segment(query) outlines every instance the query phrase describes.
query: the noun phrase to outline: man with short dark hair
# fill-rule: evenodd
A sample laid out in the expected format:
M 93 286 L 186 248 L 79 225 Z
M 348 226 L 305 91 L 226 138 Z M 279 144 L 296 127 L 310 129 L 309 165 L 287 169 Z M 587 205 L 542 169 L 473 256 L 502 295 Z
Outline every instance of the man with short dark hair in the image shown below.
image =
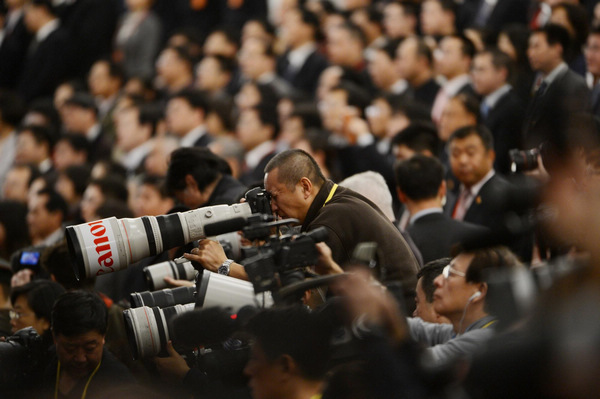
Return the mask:
M 54 244 L 64 237 L 64 233 L 62 224 L 68 213 L 68 206 L 64 199 L 53 188 L 45 188 L 36 193 L 29 199 L 27 219 L 32 244 L 38 246 L 45 246 Z
M 494 146 L 496 153 L 495 167 L 498 172 L 505 174 L 510 173 L 510 165 L 509 150 L 516 148 L 521 148 L 521 131 L 524 115 L 524 105 L 509 83 L 513 67 L 511 58 L 506 53 L 494 48 L 481 51 L 475 56 L 471 73 L 475 90 L 482 98 L 480 109 L 482 122 L 489 128 L 494 138 Z
M 426 322 L 431 323 L 449 323 L 450 321 L 445 317 L 438 314 L 434 308 L 434 293 L 436 288 L 434 281 L 442 272 L 444 268 L 450 263 L 451 258 L 447 257 L 428 262 L 417 274 L 418 281 L 417 282 L 415 302 L 416 306 L 412 316 L 417 317 Z
M 590 93 L 583 78 L 570 70 L 565 60 L 569 52 L 570 38 L 568 31 L 559 25 L 549 24 L 534 31 L 529 38 L 528 57 L 532 69 L 538 73 L 538 83 L 535 94 L 531 100 L 525 116 L 524 129 L 524 144 L 526 148 L 533 148 L 548 140 L 562 142 L 561 136 L 568 134 L 567 129 L 573 119 L 590 109 L 589 103 Z
M 446 195 L 446 183 L 444 179 L 444 169 L 441 163 L 435 158 L 417 154 L 411 158 L 397 164 L 395 170 L 398 187 L 398 196 L 405 205 L 410 215 L 409 223 L 406 229 L 420 251 L 425 263 L 444 257 L 450 256 L 453 247 L 471 238 L 478 237 L 486 233 L 486 229 L 478 226 L 452 219 L 443 213 L 442 202 Z
M 156 131 L 156 126 L 160 117 L 157 110 L 156 112 L 151 104 L 134 104 L 132 106 L 120 109 L 115 116 L 116 136 L 115 148 L 120 151 L 119 161 L 121 165 L 125 167 L 128 173 L 132 175 L 139 173 L 142 168 L 145 159 L 152 149 L 153 142 L 152 141 Z
M 404 129 L 397 133 L 392 140 L 392 151 L 396 160 L 407 160 L 417 153 L 427 156 L 437 157 L 440 152 L 441 144 L 435 126 L 430 123 L 420 122 L 415 122 L 410 124 Z
M 20 164 L 31 164 L 36 165 L 40 173 L 45 174 L 53 170 L 51 157 L 55 141 L 52 133 L 48 128 L 40 126 L 31 125 L 20 127 L 17 131 L 17 142 L 16 151 L 14 155 L 14 162 Z
M 249 377 L 249 385 L 254 399 L 313 399 L 320 396 L 329 358 L 331 332 L 323 318 L 301 307 L 266 309 L 254 316 L 248 323 L 247 330 L 255 338 L 250 359 L 243 372 Z
M 227 205 L 237 202 L 244 192 L 245 187 L 231 176 L 231 172 L 226 161 L 214 154 L 206 148 L 181 148 L 172 153 L 167 174 L 166 183 L 167 190 L 174 194 L 179 202 L 192 209 L 206 206 L 219 205 L 223 204 Z
M 52 310 L 52 333 L 56 349 L 57 359 L 46 370 L 44 377 L 45 386 L 48 391 L 67 397 L 78 397 L 82 394 L 87 394 L 91 396 L 99 394 L 109 388 L 135 383 L 134 378 L 124 365 L 104 348 L 107 325 L 107 310 L 106 306 L 100 297 L 90 292 L 80 291 L 73 291 L 64 294 L 57 299 Z
M 197 90 L 188 89 L 177 93 L 170 98 L 167 104 L 165 119 L 168 131 L 179 138 L 181 147 L 206 147 L 213 139 L 206 129 L 205 122 L 206 114 L 208 106 L 206 97 L 203 93 Z

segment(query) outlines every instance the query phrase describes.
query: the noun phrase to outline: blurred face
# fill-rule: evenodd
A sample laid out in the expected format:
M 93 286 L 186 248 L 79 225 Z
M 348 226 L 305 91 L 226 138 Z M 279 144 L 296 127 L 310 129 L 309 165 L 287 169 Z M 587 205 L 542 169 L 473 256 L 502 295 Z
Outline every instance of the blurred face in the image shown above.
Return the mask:
M 337 132 L 341 131 L 344 123 L 344 118 L 347 106 L 347 97 L 345 92 L 341 90 L 334 90 L 328 92 L 325 96 L 323 101 L 319 103 L 319 109 L 323 123 L 323 127 L 330 131 Z
M 418 317 L 427 322 L 433 323 L 437 323 L 437 315 L 433 307 L 433 303 L 427 302 L 425 292 L 422 285 L 422 278 L 420 278 L 417 283 L 415 300 L 416 306 L 415 310 L 413 313 L 413 317 Z
M 33 134 L 29 131 L 21 131 L 17 137 L 17 146 L 15 156 L 15 162 L 24 163 L 31 163 L 38 164 L 48 157 L 48 149 L 46 145 L 37 143 Z
M 56 348 L 56 353 L 61 365 L 61 369 L 74 379 L 82 379 L 88 376 L 97 366 L 100 362 L 102 357 L 103 346 L 105 342 L 103 335 L 93 329 L 92 331 L 68 337 L 60 334 L 54 336 L 54 341 Z
M 596 77 L 600 76 L 600 35 L 596 34 L 590 34 L 588 37 L 584 53 L 586 61 L 588 71 Z
M 252 345 L 251 355 L 243 373 L 249 377 L 249 386 L 252 392 L 252 398 L 257 399 L 273 399 L 281 396 L 280 387 L 277 376 L 279 375 L 280 369 L 275 361 L 269 360 L 261 347 L 260 343 L 257 342 Z
M 291 146 L 303 137 L 304 133 L 304 128 L 302 120 L 300 117 L 291 117 L 286 119 L 282 125 L 282 129 L 277 139 L 286 143 Z
M 108 63 L 104 61 L 100 61 L 95 63 L 92 67 L 88 79 L 88 84 L 92 95 L 107 98 L 115 94 L 118 90 L 118 83 L 110 75 L 109 67 Z
M 482 96 L 486 96 L 492 93 L 501 87 L 506 83 L 506 69 L 497 69 L 492 62 L 492 54 L 486 53 L 477 55 L 474 59 L 471 74 L 476 92 Z
M 70 84 L 66 83 L 57 87 L 54 93 L 54 98 L 53 100 L 55 108 L 58 110 L 62 117 L 62 108 L 66 100 L 73 96 L 74 92 L 73 88 Z
M 386 128 L 391 115 L 391 109 L 389 104 L 383 99 L 379 98 L 379 99 L 374 100 L 370 106 L 366 108 L 365 113 L 373 134 L 377 137 L 384 137 L 386 134 Z
M 460 254 L 451 261 L 447 280 L 441 273 L 434 281 L 435 287 L 433 307 L 438 314 L 448 317 L 454 316 L 455 318 L 461 316 L 467 303 L 469 298 L 478 290 L 478 285 L 473 283 L 469 283 L 459 274 L 466 273 L 473 258 L 473 254 Z
M 75 191 L 75 187 L 72 181 L 62 173 L 58 178 L 55 184 L 55 190 L 66 200 L 68 204 L 73 204 L 78 203 L 79 199 Z
M 283 23 L 281 26 L 281 36 L 287 45 L 292 47 L 303 44 L 306 40 L 310 40 L 312 34 L 311 28 L 306 25 L 302 20 L 301 14 L 298 10 L 292 9 L 283 15 Z
M 181 66 L 182 61 L 176 51 L 172 49 L 168 48 L 163 50 L 156 62 L 157 74 L 168 84 L 179 78 L 179 73 L 180 75 L 182 69 Z
M 445 17 L 443 9 L 438 1 L 426 1 L 422 3 L 421 13 L 420 16 L 422 33 L 425 35 L 435 35 L 440 32 L 440 28 L 445 22 Z
M 439 73 L 449 79 L 453 78 L 469 71 L 470 65 L 468 57 L 464 56 L 462 52 L 462 43 L 458 38 L 452 37 L 446 37 L 441 42 L 438 50 L 434 52 L 435 57 L 434 57 L 436 69 Z
M 269 36 L 260 23 L 256 21 L 249 21 L 244 24 L 242 31 L 242 43 L 246 42 L 248 39 L 252 39 L 269 40 Z
M 163 198 L 158 190 L 154 186 L 146 184 L 142 184 L 138 189 L 134 209 L 135 217 L 148 216 L 146 215 L 152 216 L 165 215 L 173 206 L 173 201 L 169 198 Z
M 204 53 L 206 55 L 222 55 L 233 59 L 236 55 L 237 50 L 236 46 L 229 42 L 226 37 L 222 32 L 214 32 L 208 36 L 203 47 Z
M 279 172 L 278 167 L 265 175 L 265 188 L 271 196 L 271 206 L 273 213 L 282 219 L 289 218 L 297 218 L 302 224 L 305 218 L 309 204 L 304 196 L 304 191 L 299 182 L 296 183 L 292 189 L 279 181 L 278 176 Z
M 118 113 L 115 119 L 116 137 L 116 144 L 118 148 L 126 152 L 128 152 L 134 149 L 150 139 L 151 133 L 150 128 L 139 124 L 139 110 L 136 108 L 127 108 L 118 112 Z
M 324 70 L 321 74 L 319 78 L 319 84 L 317 90 L 317 96 L 319 101 L 322 101 L 325 97 L 325 96 L 331 89 L 339 84 L 341 77 L 343 73 L 342 69 L 338 67 L 329 67 Z
M 327 33 L 327 52 L 330 62 L 335 65 L 348 66 L 353 67 L 357 60 L 362 58 L 362 46 L 358 40 L 352 38 L 349 32 L 345 29 L 338 27 L 332 27 Z
M 54 146 L 53 153 L 53 164 L 56 169 L 60 171 L 65 170 L 68 166 L 77 165 L 83 165 L 86 161 L 86 157 L 85 152 L 79 152 L 75 150 L 67 140 L 61 140 Z
M 388 90 L 398 79 L 395 70 L 394 61 L 390 59 L 387 53 L 383 51 L 376 51 L 373 58 L 369 63 L 368 70 L 373 82 L 379 89 Z
M 527 53 L 531 67 L 534 71 L 538 71 L 548 75 L 558 64 L 562 59 L 562 53 L 561 46 L 557 44 L 550 46 L 547 41 L 545 33 L 533 33 L 530 37 Z
M 407 146 L 405 145 L 398 145 L 393 147 L 393 152 L 396 159 L 396 160 L 401 161 L 410 159 L 410 158 L 416 154 L 416 152 Z
M 221 71 L 219 63 L 216 58 L 210 57 L 205 57 L 200 63 L 197 68 L 197 72 L 196 77 L 197 77 L 196 84 L 199 89 L 203 90 L 214 91 L 222 89 L 229 81 L 227 73 Z
M 28 327 L 33 327 L 40 335 L 47 331 L 50 327 L 49 321 L 44 318 L 38 318 L 30 307 L 26 297 L 26 295 L 19 295 L 16 299 L 13 308 L 14 312 L 11 316 L 11 322 L 10 320 L 12 334 L 19 330 Z
M 511 41 L 508 36 L 504 33 L 500 33 L 498 37 L 498 48 L 503 52 L 509 55 L 513 61 L 517 61 L 517 54 L 515 49 Z
M 178 141 L 167 138 L 159 138 L 154 143 L 153 148 L 147 156 L 144 162 L 144 168 L 147 174 L 158 176 L 166 176 L 168 168 L 168 162 L 170 155 L 178 146 Z
M 271 138 L 271 133 L 269 129 L 261 123 L 257 111 L 251 109 L 241 112 L 237 126 L 237 136 L 240 142 L 246 151 L 250 150 L 263 143 Z
M 201 110 L 195 109 L 185 100 L 182 98 L 176 97 L 169 100 L 166 111 L 166 119 L 167 129 L 172 133 L 180 137 L 182 137 L 195 128 L 203 123 L 203 115 Z
M 240 110 L 245 110 L 253 107 L 259 104 L 261 100 L 261 95 L 257 87 L 254 83 L 249 82 L 244 84 L 237 95 L 235 96 L 235 100 L 236 104 Z
M 408 35 L 414 33 L 416 22 L 415 18 L 408 16 L 404 13 L 404 8 L 398 3 L 390 3 L 384 8 L 383 17 L 383 25 L 386 36 L 393 39 L 407 36 Z
M 400 78 L 403 78 L 411 82 L 418 73 L 417 67 L 418 69 L 417 44 L 414 38 L 406 38 L 397 49 L 396 68 L 399 74 Z
M 48 195 L 34 195 L 29 199 L 27 220 L 30 236 L 35 239 L 42 239 L 48 236 L 60 227 L 62 220 L 59 211 L 51 212 L 46 209 L 46 205 L 48 201 Z
M 98 208 L 105 200 L 104 196 L 97 185 L 91 184 L 85 189 L 81 203 L 81 215 L 85 222 L 90 222 L 96 219 L 96 212 Z
M 488 172 L 492 169 L 495 156 L 493 150 L 486 150 L 479 136 L 472 134 L 462 139 L 454 139 L 450 144 L 450 162 L 453 173 L 457 179 L 467 187 L 470 187 L 482 180 Z
M 251 79 L 256 79 L 269 70 L 269 59 L 265 54 L 265 45 L 260 40 L 250 39 L 244 43 L 239 52 L 239 62 L 243 75 Z
M 95 121 L 94 111 L 80 107 L 81 106 L 70 104 L 64 104 L 62 108 L 61 117 L 66 130 L 79 133 L 86 133 L 91 128 Z
M 462 127 L 476 124 L 477 121 L 475 116 L 468 112 L 460 99 L 452 98 L 446 105 L 443 110 L 439 125 L 438 131 L 440 139 L 444 142 L 448 140 L 453 132 Z

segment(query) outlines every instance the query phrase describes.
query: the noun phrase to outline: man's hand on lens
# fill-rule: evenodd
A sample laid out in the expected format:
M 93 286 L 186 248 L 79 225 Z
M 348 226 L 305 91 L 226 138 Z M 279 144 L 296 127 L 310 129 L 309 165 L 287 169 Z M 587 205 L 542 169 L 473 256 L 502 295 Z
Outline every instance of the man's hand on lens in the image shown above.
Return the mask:
M 192 281 L 175 279 L 169 276 L 164 276 L 164 280 L 168 285 L 170 287 L 190 287 L 195 285 L 196 284 Z
M 198 247 L 193 249 L 190 253 L 186 253 L 182 256 L 191 261 L 196 262 L 206 269 L 213 272 L 217 272 L 219 268 L 227 258 L 227 257 L 221 245 L 217 242 L 212 240 L 205 239 L 198 242 Z
M 178 381 L 184 380 L 183 379 L 190 369 L 185 360 L 180 354 L 176 352 L 170 340 L 167 345 L 167 351 L 169 356 L 164 358 L 158 357 L 154 357 L 154 362 L 162 378 L 169 380 L 175 379 Z

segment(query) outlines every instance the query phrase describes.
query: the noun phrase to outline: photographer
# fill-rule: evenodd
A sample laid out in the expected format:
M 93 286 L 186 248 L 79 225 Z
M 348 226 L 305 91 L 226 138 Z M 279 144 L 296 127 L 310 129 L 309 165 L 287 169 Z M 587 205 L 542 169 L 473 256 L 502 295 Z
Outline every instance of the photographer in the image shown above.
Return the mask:
M 342 266 L 348 261 L 356 245 L 361 242 L 374 241 L 378 244 L 380 256 L 378 279 L 384 281 L 401 280 L 410 312 L 414 309 L 414 294 L 418 264 L 410 249 L 396 228 L 371 201 L 351 190 L 338 186 L 324 177 L 314 159 L 303 150 L 289 150 L 276 155 L 265 167 L 265 188 L 270 194 L 272 211 L 280 218 L 295 218 L 299 220 L 302 232 L 307 232 L 323 226 L 328 232 L 328 237 L 325 241 L 332 251 L 333 259 Z M 204 268 L 216 272 L 226 262 L 230 263 L 219 245 L 213 241 L 203 240 L 191 254 L 184 254 L 187 259 L 199 262 Z M 243 266 L 231 262 L 224 271 L 234 277 L 245 278 Z
M 104 346 L 107 327 L 107 309 L 101 298 L 92 293 L 81 291 L 73 291 L 62 295 L 55 303 L 52 312 L 52 333 L 56 348 L 56 359 L 49 365 L 44 374 L 44 383 L 45 391 L 49 393 L 54 392 L 55 397 L 81 397 L 86 394 L 90 396 L 97 395 L 110 387 L 117 387 L 132 384 L 135 380 L 126 367 L 119 362 Z

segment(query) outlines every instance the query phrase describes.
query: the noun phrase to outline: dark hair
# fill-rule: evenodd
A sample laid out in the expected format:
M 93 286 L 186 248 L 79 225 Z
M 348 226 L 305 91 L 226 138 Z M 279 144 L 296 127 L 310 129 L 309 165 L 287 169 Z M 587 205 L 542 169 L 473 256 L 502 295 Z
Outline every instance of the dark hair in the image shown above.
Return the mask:
M 272 138 L 278 137 L 279 129 L 279 125 L 278 116 L 275 108 L 269 103 L 264 103 L 262 102 L 250 109 L 254 110 L 257 114 L 260 122 L 263 126 L 269 126 L 273 129 Z
M 61 118 L 58 112 L 55 108 L 52 100 L 46 99 L 35 99 L 31 104 L 28 109 L 28 113 L 34 112 L 43 115 L 47 119 L 48 123 L 46 127 L 50 129 L 53 135 L 60 131 L 60 128 L 62 123 Z
M 14 93 L 5 91 L 0 91 L 0 119 L 5 123 L 13 127 L 15 127 L 19 125 L 26 111 L 24 102 L 19 96 Z
M 244 23 L 254 22 L 259 24 L 265 32 L 266 33 L 270 36 L 274 36 L 276 32 L 274 26 L 267 20 L 263 18 L 253 18 L 248 20 Z
M 491 269 L 504 269 L 523 266 L 514 253 L 506 247 L 502 246 L 497 246 L 495 247 L 489 247 L 472 251 L 465 251 L 464 253 L 472 254 L 474 257 L 468 267 L 465 278 L 467 282 L 485 282 L 485 271 Z
M 33 136 L 37 144 L 47 144 L 50 154 L 52 150 L 56 141 L 56 138 L 53 133 L 50 129 L 44 126 L 38 125 L 25 125 L 17 128 L 17 133 L 20 134 L 24 132 L 30 132 Z
M 400 190 L 410 199 L 417 201 L 435 198 L 438 192 L 444 178 L 444 169 L 441 163 L 436 158 L 424 156 L 425 155 L 417 154 L 409 159 L 398 163 L 395 168 L 396 181 Z
M 105 303 L 97 294 L 85 291 L 72 291 L 61 295 L 56 301 L 52 310 L 52 331 L 54 335 L 74 336 L 92 331 L 96 331 L 102 335 L 106 334 L 108 313 Z
M 532 34 L 536 34 L 539 33 L 544 34 L 548 45 L 552 46 L 558 44 L 562 47 L 562 58 L 565 59 L 568 57 L 570 50 L 570 36 L 568 32 L 565 28 L 561 26 L 556 24 L 551 23 L 542 27 L 535 29 Z
M 13 287 L 10 297 L 13 307 L 19 296 L 25 295 L 28 305 L 32 310 L 37 318 L 44 318 L 50 322 L 51 318 L 52 307 L 56 299 L 65 292 L 65 289 L 58 283 L 48 280 L 35 280 L 20 286 Z M 38 331 L 40 335 L 44 332 Z
M 143 175 L 141 180 L 140 185 L 147 185 L 153 187 L 159 194 L 163 199 L 169 197 L 169 194 L 166 187 L 166 180 L 163 176 L 147 175 Z
M 450 99 L 452 100 L 456 100 L 460 101 L 466 112 L 472 115 L 479 124 L 481 121 L 481 116 L 480 103 L 476 96 L 469 93 L 463 92 L 465 93 L 459 93 Z
M 392 145 L 398 146 L 403 145 L 416 152 L 420 152 L 421 153 L 426 150 L 430 151 L 432 155 L 436 156 L 440 153 L 441 142 L 438 135 L 436 127 L 431 123 L 418 121 L 410 123 L 407 127 L 396 134 L 392 140 Z
M 512 24 L 504 28 L 500 33 L 504 33 L 514 48 L 515 49 L 517 66 L 520 68 L 525 68 L 529 69 L 529 64 L 527 54 L 528 45 L 528 41 L 530 34 L 530 30 L 525 26 L 518 24 Z
M 4 242 L 0 247 L 0 259 L 8 260 L 11 254 L 21 248 L 28 246 L 30 243 L 28 228 L 25 222 L 27 213 L 27 206 L 21 202 L 5 199 L 7 200 L 0 200 L 0 225 L 5 229 L 5 238 Z
M 89 182 L 90 176 L 90 170 L 89 166 L 85 165 L 70 165 L 66 169 L 60 173 L 71 181 L 73 185 L 75 193 L 79 196 L 82 196 Z
M 336 27 L 347 31 L 352 39 L 360 41 L 363 47 L 367 45 L 367 39 L 364 32 L 355 24 L 351 22 L 346 20 L 347 21 Z
M 182 45 L 184 46 L 168 46 L 162 51 L 170 50 L 174 51 L 179 59 L 187 64 L 189 69 L 191 71 L 195 61 L 194 58 L 191 53 L 189 46 L 188 46 Z
M 383 45 L 378 48 L 378 50 L 383 52 L 392 60 L 394 60 L 396 55 L 396 50 L 403 40 L 404 39 L 388 39 Z
M 320 23 L 319 18 L 314 12 L 310 11 L 303 7 L 299 7 L 295 9 L 299 12 L 302 22 L 306 25 L 310 26 L 313 30 L 313 38 L 319 41 L 320 35 Z
M 99 205 L 95 212 L 99 219 L 103 219 L 111 217 L 115 217 L 119 219 L 128 218 L 133 218 L 134 214 L 128 206 L 126 202 L 113 198 L 107 198 L 103 203 Z
M 110 77 L 114 79 L 118 79 L 121 83 L 124 81 L 125 75 L 123 68 L 121 64 L 115 62 L 108 58 L 102 58 L 95 61 L 95 64 L 100 63 L 106 63 L 108 67 L 108 73 Z
M 493 150 L 493 137 L 491 133 L 488 128 L 482 125 L 472 125 L 457 129 L 456 131 L 452 133 L 448 141 L 449 145 L 454 139 L 463 139 L 471 135 L 475 135 L 480 138 L 486 150 Z
M 469 58 L 473 58 L 476 52 L 476 48 L 472 40 L 463 34 L 453 34 L 445 37 L 450 37 L 458 39 L 461 43 L 461 51 L 463 55 L 469 57 Z
M 208 107 L 208 102 L 205 94 L 201 91 L 194 89 L 185 89 L 173 95 L 170 99 L 182 99 L 188 103 L 192 108 L 197 109 L 201 109 L 205 114 Z
M 443 268 L 449 264 L 452 258 L 442 258 L 435 260 L 431 261 L 424 265 L 422 269 L 418 271 L 417 275 L 417 279 L 422 278 L 421 285 L 425 294 L 426 301 L 429 303 L 432 303 L 434 298 L 433 299 L 434 292 L 436 288 L 434 282 L 435 278 L 441 274 L 443 270 Z
M 64 220 L 68 214 L 68 205 L 64 198 L 57 192 L 53 189 L 55 188 L 47 187 L 38 191 L 37 194 L 38 196 L 47 195 L 48 199 L 45 206 L 48 212 L 61 212 Z
M 311 103 L 301 103 L 293 105 L 295 106 L 289 117 L 290 118 L 296 117 L 301 119 L 305 129 L 311 128 L 315 128 L 320 129 L 322 126 L 322 121 L 318 109 Z
M 202 147 L 192 147 L 190 148 L 180 148 L 172 152 L 166 178 L 166 185 L 168 192 L 172 194 L 177 191 L 183 190 L 186 187 L 185 176 L 189 174 L 193 177 L 200 191 L 215 181 L 221 174 L 231 174 L 230 168 L 226 161 L 213 153 L 209 149 Z
M 40 262 L 41 266 L 47 270 L 55 279 L 57 283 L 61 284 L 66 290 L 71 290 L 89 287 L 93 287 L 94 283 L 94 278 L 82 278 L 78 280 L 71 266 L 71 257 L 66 240 L 62 240 L 57 243 L 44 249 L 42 252 Z
M 290 189 L 296 185 L 302 177 L 307 177 L 317 187 L 321 187 L 326 180 L 315 160 L 305 151 L 297 149 L 283 151 L 278 154 L 269 161 L 266 166 L 264 172 L 268 173 L 277 168 L 278 170 L 278 181 L 284 184 Z
M 110 174 L 102 178 L 91 180 L 88 185 L 96 185 L 100 190 L 105 198 L 106 199 L 111 198 L 119 200 L 127 203 L 128 197 L 128 191 L 124 181 L 120 176 Z
M 30 173 L 30 176 L 28 180 L 27 186 L 29 187 L 34 180 L 41 176 L 41 173 L 36 165 L 31 163 L 16 163 L 10 168 L 13 169 L 28 169 Z
M 415 40 L 416 44 L 416 53 L 418 57 L 422 57 L 425 58 L 430 66 L 433 65 L 433 53 L 431 49 L 427 44 L 423 38 L 416 36 L 411 37 Z
M 496 70 L 501 69 L 506 69 L 507 73 L 507 81 L 511 81 L 514 71 L 515 67 L 514 62 L 509 55 L 495 47 L 491 47 L 485 49 L 476 55 L 490 55 L 492 64 Z
M 59 137 L 58 142 L 64 141 L 69 144 L 72 149 L 76 152 L 84 152 L 87 160 L 90 152 L 90 143 L 88 139 L 83 135 L 75 133 L 66 133 Z
M 314 381 L 323 379 L 327 370 L 327 365 L 329 357 L 330 341 L 331 332 L 327 322 L 317 313 L 313 313 L 300 306 L 265 309 L 258 313 L 248 322 L 247 329 L 255 338 L 269 361 L 274 361 L 284 355 L 289 355 L 297 365 L 300 373 L 303 378 Z
M 371 101 L 371 97 L 369 93 L 364 89 L 360 86 L 352 82 L 348 81 L 342 80 L 338 85 L 331 89 L 331 92 L 341 90 L 345 92 L 347 96 L 347 101 L 348 105 L 353 106 L 359 109 L 361 116 L 364 112 L 364 109 L 369 105 Z
M 221 72 L 232 73 L 235 69 L 236 64 L 234 60 L 228 57 L 221 55 L 216 54 L 218 55 L 210 55 L 205 58 L 210 58 L 214 59 L 217 63 Z

